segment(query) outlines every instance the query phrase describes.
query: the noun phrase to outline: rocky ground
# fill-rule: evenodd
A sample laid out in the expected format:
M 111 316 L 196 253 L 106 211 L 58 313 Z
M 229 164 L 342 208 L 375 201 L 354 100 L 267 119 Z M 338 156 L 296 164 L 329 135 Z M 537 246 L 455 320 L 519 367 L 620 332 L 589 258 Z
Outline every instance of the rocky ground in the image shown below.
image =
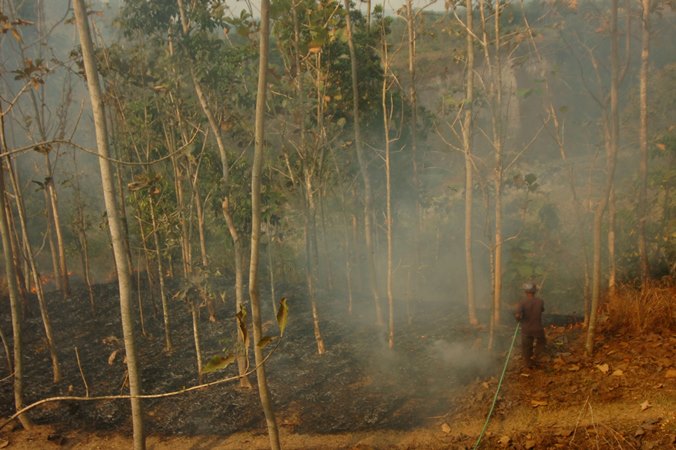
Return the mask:
M 472 448 L 480 435 L 494 395 L 513 332 L 511 324 L 497 333 L 497 352 L 485 352 L 485 330 L 463 325 L 464 315 L 445 304 L 413 304 L 413 318 L 398 317 L 396 349 L 390 351 L 368 314 L 347 316 L 339 300 L 326 298 L 322 327 L 328 352 L 317 356 L 307 305 L 299 288 L 281 289 L 290 301 L 290 322 L 283 340 L 269 361 L 268 372 L 284 448 L 368 449 L 401 448 Z M 585 358 L 583 350 L 584 333 L 579 325 L 566 325 L 566 318 L 550 317 L 548 354 L 538 369 L 523 371 L 515 348 L 492 415 L 480 448 L 674 448 L 676 436 L 676 373 L 674 332 L 636 336 L 600 331 L 594 358 Z M 88 309 L 85 289 L 77 289 L 70 301 L 53 294 L 48 298 L 60 351 L 64 381 L 53 385 L 48 356 L 41 335 L 39 315 L 29 304 L 26 329 L 26 403 L 57 395 L 101 395 L 123 393 L 126 387 L 115 285 L 97 286 L 95 315 Z M 145 401 L 150 448 L 267 448 L 268 442 L 256 392 L 231 383 L 168 398 Z M 36 428 L 28 432 L 13 424 L 0 430 L 0 448 L 130 448 L 129 402 L 115 401 L 46 403 L 30 412 Z M 145 336 L 139 336 L 142 381 L 145 393 L 174 391 L 197 383 L 190 314 L 186 304 L 172 300 L 175 351 L 163 353 L 161 319 L 155 314 L 152 300 L 143 294 Z M 217 323 L 209 322 L 204 314 L 200 323 L 203 354 L 208 357 L 232 346 L 234 326 L 228 302 L 217 304 Z M 0 382 L 0 417 L 12 414 L 11 382 Z M 206 375 L 205 382 L 236 373 L 232 366 L 219 373 Z M 11 330 L 4 304 L 0 318 L 3 331 Z M 274 320 L 265 325 L 274 334 Z M 263 312 L 272 320 L 271 306 Z M 75 347 L 81 360 L 78 368 Z

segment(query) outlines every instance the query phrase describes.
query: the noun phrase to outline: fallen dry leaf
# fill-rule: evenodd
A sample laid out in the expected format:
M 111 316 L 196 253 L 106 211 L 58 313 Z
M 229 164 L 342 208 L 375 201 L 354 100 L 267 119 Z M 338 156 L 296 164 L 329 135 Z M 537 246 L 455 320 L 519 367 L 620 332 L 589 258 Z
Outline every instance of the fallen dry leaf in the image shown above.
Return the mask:
M 569 366 L 568 369 L 570 371 L 578 371 L 580 370 L 580 366 L 576 364 Z
M 528 450 L 534 449 L 536 446 L 536 441 L 534 440 L 527 440 L 525 443 L 525 449 Z
M 5 439 L 0 439 L 0 448 L 5 448 L 9 446 L 9 441 Z
M 546 406 L 548 405 L 548 402 L 543 400 L 531 400 L 531 404 L 533 407 Z
M 645 411 L 646 410 L 652 406 L 649 402 L 650 401 L 646 400 L 642 403 L 641 404 L 641 411 Z
M 115 360 L 119 350 L 114 350 L 109 356 L 108 361 L 108 365 L 112 365 L 113 364 Z
M 504 448 L 506 448 L 511 443 L 511 439 L 509 436 L 505 435 L 503 435 L 498 441 L 500 445 Z
M 451 428 L 447 423 L 443 423 L 441 426 L 441 431 L 447 434 L 451 432 Z
M 607 374 L 609 371 L 609 365 L 606 363 L 602 364 L 601 364 L 594 366 L 598 369 L 604 374 Z
M 665 377 L 669 379 L 674 378 L 676 378 L 676 370 L 675 368 L 671 368 L 667 370 L 666 373 Z
M 613 370 L 612 376 L 623 376 L 624 374 L 622 370 L 618 369 L 617 368 L 614 372 Z

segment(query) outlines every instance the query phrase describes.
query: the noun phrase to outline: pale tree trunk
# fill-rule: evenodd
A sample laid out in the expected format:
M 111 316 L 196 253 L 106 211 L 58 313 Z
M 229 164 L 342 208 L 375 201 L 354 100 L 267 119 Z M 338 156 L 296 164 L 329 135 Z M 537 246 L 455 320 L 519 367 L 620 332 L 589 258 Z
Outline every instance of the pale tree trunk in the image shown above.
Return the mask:
M 344 0 L 347 40 L 349 49 L 351 65 L 351 78 L 353 98 L 353 115 L 356 153 L 364 187 L 364 240 L 367 262 L 368 281 L 375 307 L 376 323 L 379 327 L 384 325 L 380 296 L 378 289 L 374 250 L 372 216 L 373 207 L 371 182 L 367 163 L 364 153 L 361 133 L 358 80 L 358 65 L 356 52 L 354 44 L 350 14 L 350 0 Z M 369 3 L 369 15 L 370 13 L 370 1 Z
M 262 337 L 260 302 L 259 298 L 258 283 L 259 250 L 261 229 L 261 177 L 265 145 L 265 105 L 266 101 L 270 27 L 270 0 L 260 0 L 259 62 L 255 117 L 255 147 L 252 168 L 251 193 L 251 236 L 249 278 L 249 293 L 251 304 L 254 340 L 253 345 L 255 359 L 257 379 L 261 404 L 266 420 L 271 449 L 276 450 L 281 449 L 279 434 L 268 385 L 264 361 L 263 349 L 258 344 Z
M 233 240 L 235 269 L 235 281 L 236 317 L 241 317 L 244 306 L 244 287 L 243 272 L 244 258 L 241 238 L 231 215 L 227 197 L 224 197 L 222 205 L 223 214 L 231 236 Z M 248 343 L 240 327 L 247 324 L 240 325 L 236 319 L 235 324 L 237 335 L 237 340 L 241 347 L 237 353 L 238 372 L 240 376 L 240 386 L 246 388 L 252 387 L 249 377 L 245 375 L 248 369 Z
M 79 173 L 76 153 L 73 151 L 73 167 L 75 175 L 75 197 L 74 201 L 76 210 L 73 226 L 77 235 L 81 259 L 82 271 L 87 287 L 90 306 L 92 313 L 95 313 L 95 303 L 92 282 L 88 239 L 87 236 L 87 225 L 84 211 L 84 207 L 81 196 L 81 186 L 79 180 Z
M 615 190 L 613 187 L 610 192 L 608 207 L 608 227 L 607 234 L 608 256 L 608 293 L 609 297 L 613 297 L 616 292 L 617 273 L 616 256 L 616 201 Z
M 503 165 L 502 104 L 501 60 L 500 55 L 501 48 L 500 31 L 500 2 L 496 1 L 493 11 L 494 17 L 494 40 L 493 45 L 494 55 L 492 60 L 488 40 L 485 0 L 480 0 L 479 5 L 482 30 L 485 61 L 489 73 L 488 96 L 492 102 L 491 106 L 492 144 L 495 160 L 493 179 L 495 194 L 494 216 L 495 224 L 494 238 L 493 287 L 492 316 L 490 324 L 490 330 L 488 348 L 493 349 L 495 329 L 500 323 L 501 317 L 502 271 L 502 247 L 503 243 L 502 228 L 502 203 Z
M 143 426 L 143 414 L 141 400 L 137 397 L 142 391 L 139 377 L 134 334 L 134 324 L 131 312 L 131 283 L 122 225 L 115 196 L 115 191 L 109 155 L 107 128 L 93 45 L 84 0 L 73 0 L 73 6 L 80 40 L 85 71 L 94 120 L 103 192 L 117 271 L 120 300 L 120 309 L 127 364 L 129 387 L 131 401 L 134 450 L 145 450 L 145 438 Z
M 304 170 L 304 187 L 306 198 L 304 227 L 305 231 L 306 256 L 305 269 L 306 282 L 311 308 L 313 323 L 313 330 L 317 347 L 317 352 L 321 355 L 325 353 L 325 345 L 320 331 L 319 318 L 316 296 L 317 251 L 316 226 L 315 220 L 316 210 L 314 199 L 312 180 L 312 175 L 308 172 L 311 170 L 306 167 Z
M 407 311 L 409 323 L 412 319 L 410 306 L 412 301 L 412 295 L 419 292 L 419 270 L 421 266 L 421 241 L 423 212 L 420 197 L 421 184 L 418 171 L 417 98 L 416 75 L 416 47 L 417 43 L 416 26 L 416 15 L 413 9 L 413 0 L 406 0 L 407 42 L 408 52 L 409 100 L 411 110 L 410 121 L 412 174 L 413 187 L 415 191 L 415 204 L 416 214 L 414 243 L 415 247 L 415 259 L 408 274 Z
M 466 18 L 466 49 L 467 53 L 466 76 L 466 95 L 464 105 L 464 119 L 462 127 L 462 133 L 465 164 L 465 256 L 468 320 L 471 325 L 477 325 L 478 321 L 476 312 L 475 285 L 473 265 L 472 235 L 473 191 L 473 166 L 472 157 L 473 135 L 474 69 L 473 9 L 472 0 L 466 0 L 465 5 L 467 13 Z
M 57 242 L 57 251 L 59 262 L 59 273 L 61 290 L 64 298 L 70 297 L 70 288 L 69 277 L 65 252 L 65 246 L 58 209 L 58 202 L 52 173 L 51 164 L 49 160 L 49 155 L 46 155 L 46 164 L 48 168 L 48 180 L 45 187 L 49 199 Z
M 9 296 L 13 336 L 13 365 L 14 371 L 13 376 L 14 406 L 17 411 L 23 407 L 24 400 L 23 395 L 23 373 L 22 318 L 22 310 L 19 299 L 19 293 L 10 236 L 10 232 L 6 210 L 6 201 L 4 175 L 4 171 L 0 166 L 0 232 L 2 244 L 6 278 Z M 0 113 L 1 153 L 7 152 L 4 130 L 4 113 L 0 107 Z M 27 415 L 23 414 L 18 418 L 25 429 L 31 429 L 31 422 Z
M 5 355 L 6 362 L 7 366 L 8 374 L 12 375 L 13 371 L 12 358 L 4 331 L 3 332 L 2 327 L 0 327 L 0 340 L 2 343 Z
M 202 360 L 200 339 L 199 332 L 199 306 L 196 302 L 194 298 L 189 294 L 187 300 L 189 302 L 189 306 L 191 314 L 193 331 L 193 337 L 195 349 L 196 357 L 196 366 L 198 377 L 198 383 L 201 384 L 202 382 Z
M 647 202 L 648 156 L 648 77 L 650 54 L 650 0 L 641 0 L 642 9 L 641 44 L 641 61 L 639 87 L 640 97 L 640 115 L 639 132 L 640 160 L 639 173 L 640 183 L 638 205 L 638 243 L 641 284 L 643 289 L 647 288 L 650 276 L 650 270 L 646 240 Z
M 53 382 L 57 383 L 61 381 L 61 375 L 57 351 L 50 318 L 47 307 L 44 291 L 29 239 L 29 234 L 25 214 L 25 210 L 23 198 L 13 165 L 9 157 L 6 162 L 15 199 L 18 216 L 18 220 L 21 230 L 23 245 L 23 251 L 25 258 L 29 264 L 29 268 L 35 288 L 44 329 L 46 342 L 49 349 L 52 364 L 53 378 Z M 3 141 L 3 147 L 7 147 Z
M 160 300 L 162 308 L 164 335 L 165 340 L 164 351 L 169 353 L 173 351 L 173 345 L 171 333 L 171 320 L 166 287 L 164 269 L 162 258 L 162 249 L 160 243 L 159 230 L 155 210 L 154 202 L 150 194 L 149 203 L 149 207 L 151 219 L 153 242 L 156 258 L 156 264 L 157 268 L 160 294 Z
M 618 57 L 618 29 L 617 25 L 618 5 L 618 0 L 612 0 L 611 13 L 611 75 L 610 98 L 610 111 L 607 150 L 607 163 L 606 184 L 595 210 L 593 232 L 593 257 L 592 280 L 592 291 L 589 320 L 585 345 L 586 353 L 590 355 L 593 353 L 598 308 L 600 304 L 601 290 L 601 262 L 602 258 L 601 251 L 602 229 L 603 217 L 609 201 L 613 188 L 619 130 L 618 97 L 619 68 Z
M 387 84 L 387 73 L 385 73 L 382 86 L 382 101 L 385 141 L 385 164 L 386 186 L 386 237 L 387 259 L 387 268 L 386 287 L 388 306 L 388 345 L 390 349 L 394 348 L 394 310 L 393 287 L 393 245 L 392 228 L 393 224 L 392 213 L 391 170 L 390 148 L 391 144 L 389 135 L 390 129 L 390 121 L 389 112 L 387 104 L 388 89 Z M 385 62 L 386 70 L 389 70 L 389 63 L 387 55 L 387 45 L 385 42 Z

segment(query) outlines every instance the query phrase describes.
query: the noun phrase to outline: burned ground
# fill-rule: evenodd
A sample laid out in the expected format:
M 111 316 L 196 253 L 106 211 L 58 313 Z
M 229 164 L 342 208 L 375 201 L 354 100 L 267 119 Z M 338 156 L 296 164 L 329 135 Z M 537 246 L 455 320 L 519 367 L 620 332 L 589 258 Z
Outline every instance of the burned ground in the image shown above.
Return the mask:
M 323 315 L 321 326 L 328 352 L 317 356 L 308 308 L 300 289 L 290 287 L 285 290 L 290 306 L 290 320 L 285 336 L 267 364 L 270 386 L 283 435 L 291 448 L 471 448 L 488 412 L 513 329 L 510 325 L 497 332 L 497 352 L 486 353 L 485 330 L 464 326 L 465 314 L 443 303 L 419 308 L 410 321 L 405 315 L 398 319 L 395 351 L 387 349 L 387 342 L 369 316 Z M 586 448 L 591 441 L 601 448 L 668 448 L 674 444 L 675 369 L 673 365 L 676 339 L 664 333 L 640 337 L 599 335 L 597 355 L 591 359 L 582 356 L 583 331 L 566 316 L 548 318 L 549 351 L 542 367 L 532 372 L 523 372 L 515 349 L 485 440 L 485 448 Z M 85 395 L 85 378 L 90 396 L 125 393 L 125 371 L 115 284 L 96 286 L 96 314 L 92 314 L 86 302 L 86 291 L 78 287 L 69 301 L 54 293 L 49 296 L 49 306 L 59 346 L 64 382 L 52 384 L 48 353 L 43 341 L 39 314 L 31 304 L 27 310 L 25 348 L 26 403 L 57 395 Z M 195 392 L 145 401 L 149 434 L 167 439 L 215 439 L 220 442 L 248 432 L 247 448 L 265 447 L 265 425 L 255 389 L 247 390 L 228 383 Z M 194 385 L 197 381 L 190 315 L 186 304 L 172 300 L 174 352 L 164 353 L 161 317 L 154 312 L 150 298 L 143 297 L 146 335 L 137 337 L 144 392 L 159 393 Z M 32 410 L 31 419 L 49 428 L 51 436 L 70 436 L 69 432 L 131 435 L 128 401 L 114 401 L 51 403 Z M 205 358 L 233 345 L 235 328 L 231 303 L 217 303 L 217 322 L 211 323 L 203 313 L 200 332 Z M 0 417 L 12 414 L 12 384 L 4 381 L 0 387 Z M 236 374 L 235 366 L 205 377 L 204 382 Z M 6 307 L 0 317 L 4 331 L 10 329 Z M 345 307 L 336 300 L 323 299 L 337 311 Z M 298 441 L 298 436 L 320 436 L 318 441 Z M 5 430 L 4 438 L 10 441 L 20 435 Z M 277 327 L 271 319 L 265 325 L 273 335 Z M 80 355 L 82 376 L 76 362 L 75 347 Z M 273 319 L 270 306 L 264 316 Z

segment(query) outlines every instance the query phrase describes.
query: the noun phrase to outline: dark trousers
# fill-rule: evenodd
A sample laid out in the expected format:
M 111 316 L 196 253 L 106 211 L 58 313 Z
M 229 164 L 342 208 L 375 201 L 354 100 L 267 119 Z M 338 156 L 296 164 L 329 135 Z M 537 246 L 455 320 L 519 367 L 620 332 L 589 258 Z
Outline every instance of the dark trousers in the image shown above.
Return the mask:
M 536 360 L 544 351 L 546 340 L 543 330 L 538 332 L 530 332 L 526 333 L 522 332 L 522 356 L 526 365 L 530 367 L 534 366 Z

